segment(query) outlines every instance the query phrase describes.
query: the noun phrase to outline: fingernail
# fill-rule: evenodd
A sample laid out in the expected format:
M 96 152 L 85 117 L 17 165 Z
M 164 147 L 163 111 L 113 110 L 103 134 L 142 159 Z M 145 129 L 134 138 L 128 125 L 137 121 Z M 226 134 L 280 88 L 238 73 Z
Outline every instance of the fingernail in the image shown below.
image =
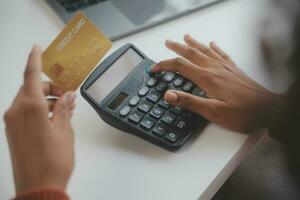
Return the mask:
M 177 102 L 178 98 L 178 96 L 175 92 L 171 91 L 167 91 L 166 95 L 165 96 L 165 100 L 169 102 Z
M 34 52 L 38 51 L 41 51 L 41 46 L 37 44 L 34 44 L 32 47 L 32 51 L 36 51 Z
M 32 47 L 31 51 L 35 51 L 36 48 L 36 44 L 33 44 Z
M 215 44 L 217 43 L 213 41 L 212 40 L 211 45 L 216 46 L 218 46 Z
M 154 72 L 158 71 L 159 68 L 158 65 L 153 65 L 150 70 L 152 72 Z
M 171 45 L 173 41 L 172 41 L 168 39 L 165 41 L 165 45 L 167 46 Z
M 146 68 L 146 70 L 149 74 L 150 73 L 154 70 L 152 69 L 157 65 L 155 64 L 153 65 L 152 65 Z
M 192 38 L 191 35 L 187 34 L 185 34 L 184 38 L 187 39 L 191 39 Z

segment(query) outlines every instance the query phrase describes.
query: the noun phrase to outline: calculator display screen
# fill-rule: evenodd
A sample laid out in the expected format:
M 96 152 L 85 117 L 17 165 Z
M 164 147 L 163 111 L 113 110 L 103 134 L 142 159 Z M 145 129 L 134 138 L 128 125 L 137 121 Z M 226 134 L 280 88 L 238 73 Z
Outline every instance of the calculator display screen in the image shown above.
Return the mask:
M 108 70 L 103 73 L 87 90 L 87 92 L 95 101 L 100 102 L 126 77 L 144 58 L 139 55 L 136 51 L 131 48 L 129 48 L 126 52 L 113 63 Z

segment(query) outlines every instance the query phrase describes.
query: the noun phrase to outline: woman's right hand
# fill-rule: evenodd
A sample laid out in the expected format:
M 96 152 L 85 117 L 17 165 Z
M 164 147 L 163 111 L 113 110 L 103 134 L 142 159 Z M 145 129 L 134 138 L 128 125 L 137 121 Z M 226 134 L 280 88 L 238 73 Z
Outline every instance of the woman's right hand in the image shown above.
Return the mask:
M 169 103 L 197 113 L 203 116 L 207 119 L 231 130 L 242 132 L 249 132 L 258 127 L 268 127 L 272 122 L 274 118 L 286 110 L 285 97 L 281 95 L 274 94 L 261 86 L 245 74 L 222 49 L 219 48 L 214 42 L 210 43 L 209 47 L 202 44 L 197 41 L 187 34 L 184 38 L 185 44 L 170 41 L 166 41 L 167 48 L 177 53 L 180 57 L 159 62 L 152 70 L 153 73 L 164 71 L 178 72 L 183 76 L 193 82 L 207 93 L 207 98 L 198 97 L 188 93 L 172 90 L 167 91 L 164 97 Z

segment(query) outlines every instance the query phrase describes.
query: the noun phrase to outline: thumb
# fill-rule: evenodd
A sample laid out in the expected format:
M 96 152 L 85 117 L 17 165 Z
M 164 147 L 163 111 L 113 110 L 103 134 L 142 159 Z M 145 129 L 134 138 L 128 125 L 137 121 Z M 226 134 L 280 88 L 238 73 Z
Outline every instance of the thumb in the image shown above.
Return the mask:
M 212 110 L 209 108 L 212 108 L 212 101 L 211 103 L 209 99 L 202 98 L 185 92 L 173 90 L 169 90 L 165 93 L 164 98 L 168 103 L 169 103 L 173 105 L 178 106 L 182 108 L 201 115 L 206 118 Z
M 67 92 L 57 100 L 53 108 L 53 122 L 57 127 L 64 128 L 69 127 L 71 126 L 70 121 L 72 114 L 73 106 L 72 106 L 76 98 L 76 94 L 73 92 Z

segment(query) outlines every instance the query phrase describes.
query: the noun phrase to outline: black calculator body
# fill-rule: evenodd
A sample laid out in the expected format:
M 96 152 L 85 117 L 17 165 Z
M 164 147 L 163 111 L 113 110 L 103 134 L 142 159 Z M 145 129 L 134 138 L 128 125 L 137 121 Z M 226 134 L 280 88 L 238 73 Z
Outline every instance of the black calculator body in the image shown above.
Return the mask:
M 205 98 L 205 92 L 196 86 L 190 81 L 176 73 L 168 72 L 161 72 L 156 74 L 152 74 L 149 69 L 156 64 L 132 44 L 126 44 L 106 58 L 92 73 L 81 87 L 81 94 L 90 104 L 104 121 L 117 129 L 133 134 L 159 146 L 172 151 L 178 150 L 192 135 L 194 131 L 206 124 L 206 120 L 202 117 L 193 113 L 171 105 L 164 101 L 163 96 L 166 90 L 170 89 L 174 89 L 192 93 Z

